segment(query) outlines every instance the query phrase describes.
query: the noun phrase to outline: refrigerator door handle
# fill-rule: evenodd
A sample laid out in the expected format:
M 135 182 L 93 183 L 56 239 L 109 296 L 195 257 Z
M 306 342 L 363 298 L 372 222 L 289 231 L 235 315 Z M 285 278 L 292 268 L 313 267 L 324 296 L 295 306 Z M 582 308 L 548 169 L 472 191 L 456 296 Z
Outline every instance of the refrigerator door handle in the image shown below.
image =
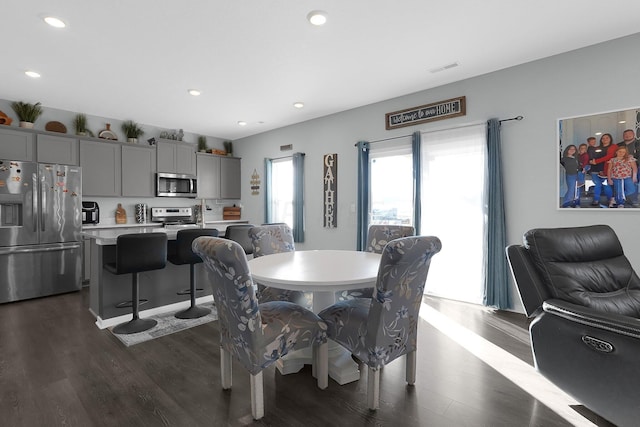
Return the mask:
M 33 233 L 37 232 L 37 222 L 38 216 L 37 218 L 38 202 L 38 185 L 37 174 L 32 174 L 32 213 Z
M 5 255 L 32 253 L 47 252 L 62 251 L 72 249 L 76 249 L 80 248 L 81 244 L 80 242 L 74 242 L 70 243 L 63 244 L 43 245 L 35 245 L 7 247 L 0 247 L 0 256 Z
M 41 219 L 41 231 L 46 231 L 46 215 L 45 211 L 47 206 L 47 196 L 46 191 L 45 180 L 44 175 L 41 180 L 40 186 L 41 198 L 41 207 L 40 211 Z

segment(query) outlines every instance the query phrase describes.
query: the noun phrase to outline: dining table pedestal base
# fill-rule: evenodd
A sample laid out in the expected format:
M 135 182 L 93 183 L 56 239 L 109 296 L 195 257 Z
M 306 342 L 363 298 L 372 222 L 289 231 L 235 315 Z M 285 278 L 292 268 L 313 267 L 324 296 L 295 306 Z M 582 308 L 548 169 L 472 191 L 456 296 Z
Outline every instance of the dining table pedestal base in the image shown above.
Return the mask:
M 341 385 L 360 380 L 360 373 L 358 364 L 353 359 L 351 353 L 335 341 L 329 340 L 328 356 L 329 358 L 329 376 L 335 381 Z M 310 347 L 290 353 L 276 362 L 276 367 L 281 374 L 285 375 L 299 372 L 306 364 L 312 364 L 312 351 Z M 335 292 L 329 292 L 315 291 L 313 297 L 313 311 L 317 313 L 335 302 Z
M 329 376 L 340 385 L 360 380 L 360 375 L 359 366 L 353 359 L 350 352 L 336 342 L 329 340 L 329 347 L 328 351 L 329 361 Z M 274 364 L 282 376 L 299 372 L 306 364 L 312 365 L 312 351 L 310 347 L 305 349 L 292 352 L 281 358 Z

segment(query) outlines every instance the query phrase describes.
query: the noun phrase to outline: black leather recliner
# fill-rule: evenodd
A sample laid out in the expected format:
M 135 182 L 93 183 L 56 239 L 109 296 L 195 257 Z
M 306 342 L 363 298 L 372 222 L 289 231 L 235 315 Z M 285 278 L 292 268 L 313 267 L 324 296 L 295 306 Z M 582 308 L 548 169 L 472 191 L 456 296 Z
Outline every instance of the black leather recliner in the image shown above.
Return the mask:
M 640 279 L 630 264 L 614 231 L 607 224 L 582 227 L 529 230 L 524 236 L 524 245 L 510 245 L 506 250 L 512 273 L 527 315 L 534 318 L 529 328 L 536 369 L 544 376 L 595 413 L 620 426 L 638 425 L 640 419 Z

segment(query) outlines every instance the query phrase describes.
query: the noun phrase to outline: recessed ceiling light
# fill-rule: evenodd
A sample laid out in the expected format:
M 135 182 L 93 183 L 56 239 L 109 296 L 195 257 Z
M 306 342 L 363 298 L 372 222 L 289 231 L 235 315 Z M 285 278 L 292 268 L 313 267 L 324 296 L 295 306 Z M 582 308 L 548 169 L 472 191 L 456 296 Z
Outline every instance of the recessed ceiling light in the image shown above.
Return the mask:
M 296 102 L 292 105 L 296 108 L 300 109 L 304 107 L 304 103 L 300 102 Z
M 32 78 L 40 78 L 41 76 L 40 74 L 34 71 L 28 70 L 24 72 L 26 75 Z
M 325 24 L 327 20 L 327 13 L 323 11 L 317 10 L 315 10 L 310 12 L 307 16 L 308 21 L 313 25 L 317 26 L 321 26 Z
M 621 124 L 625 124 L 627 122 L 624 120 L 622 120 L 617 123 Z
M 246 126 L 247 124 L 247 122 L 245 121 L 239 121 L 236 123 L 240 126 Z
M 189 88 L 188 93 L 193 96 L 197 96 L 201 95 L 201 92 L 199 90 L 195 89 L 190 89 Z
M 44 21 L 51 26 L 57 28 L 65 28 L 66 24 L 61 20 L 60 19 L 55 17 L 48 16 L 44 18 Z

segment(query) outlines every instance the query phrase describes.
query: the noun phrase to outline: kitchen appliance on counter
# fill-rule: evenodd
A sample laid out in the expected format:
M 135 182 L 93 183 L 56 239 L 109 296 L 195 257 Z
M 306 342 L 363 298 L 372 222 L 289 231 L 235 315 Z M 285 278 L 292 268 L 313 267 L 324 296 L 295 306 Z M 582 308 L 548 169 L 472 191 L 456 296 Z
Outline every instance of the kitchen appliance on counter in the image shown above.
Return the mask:
M 197 194 L 197 180 L 196 176 L 184 174 L 164 173 L 156 173 L 156 196 L 161 197 L 175 197 L 196 198 Z
M 99 206 L 97 202 L 87 201 L 82 201 L 82 224 L 99 224 Z
M 81 211 L 81 168 L 77 166 L 59 165 L 6 160 L 0 160 L 0 303 L 15 301 L 77 290 L 81 288 L 82 257 L 81 236 L 82 220 Z
M 196 227 L 196 224 L 193 209 L 192 207 L 151 207 L 151 222 L 162 223 L 166 229 L 174 229 L 191 228 Z

